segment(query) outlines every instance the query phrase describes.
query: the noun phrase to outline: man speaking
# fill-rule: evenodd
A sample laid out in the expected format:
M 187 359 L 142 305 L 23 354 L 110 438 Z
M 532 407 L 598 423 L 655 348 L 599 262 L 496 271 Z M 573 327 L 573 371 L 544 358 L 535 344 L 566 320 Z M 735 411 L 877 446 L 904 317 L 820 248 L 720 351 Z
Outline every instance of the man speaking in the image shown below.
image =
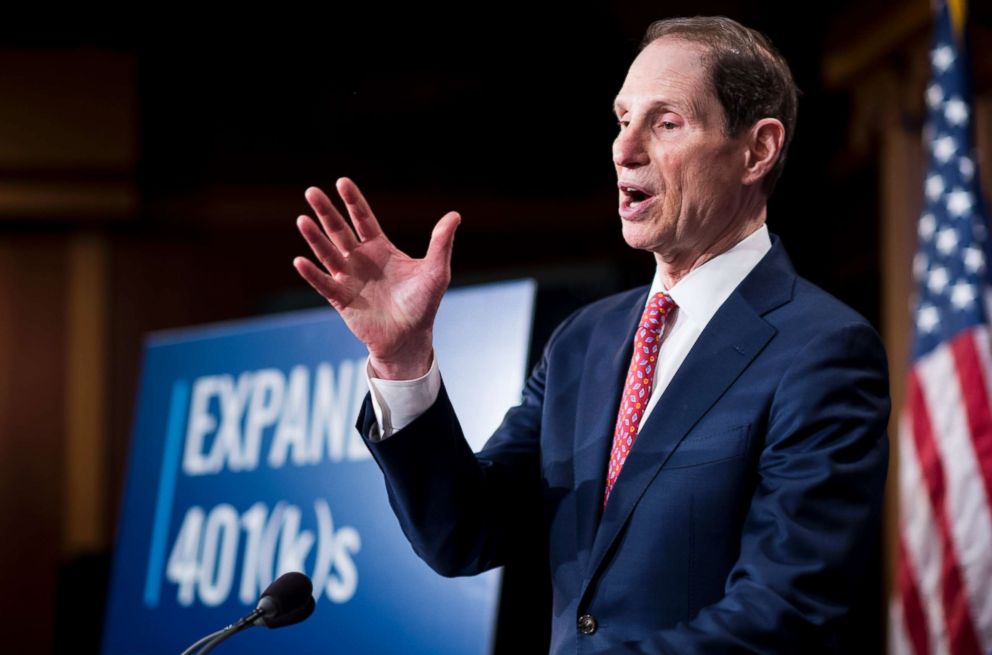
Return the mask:
M 432 321 L 450 280 L 450 256 L 460 215 L 450 211 L 435 226 L 426 258 L 413 260 L 390 244 L 357 186 L 345 177 L 336 183 L 355 231 L 317 187 L 305 194 L 322 226 L 301 215 L 298 225 L 325 271 L 301 256 L 293 262 L 299 272 L 339 313 L 369 351 L 370 389 L 357 424 L 386 478 L 390 501 L 416 552 L 442 575 L 472 575 L 546 542 L 552 578 L 552 653 L 773 653 L 862 652 L 857 630 L 878 625 L 875 578 L 888 447 L 885 431 L 890 409 L 885 353 L 877 332 L 858 314 L 796 274 L 780 240 L 765 227 L 767 201 L 779 176 L 795 126 L 797 91 L 787 64 L 762 35 L 724 17 L 662 20 L 651 25 L 614 103 L 619 130 L 613 146 L 622 233 L 630 247 L 653 252 L 658 267 L 652 283 L 579 308 L 556 328 L 523 390 L 522 397 L 478 455 L 470 451 L 451 406 L 432 349 Z

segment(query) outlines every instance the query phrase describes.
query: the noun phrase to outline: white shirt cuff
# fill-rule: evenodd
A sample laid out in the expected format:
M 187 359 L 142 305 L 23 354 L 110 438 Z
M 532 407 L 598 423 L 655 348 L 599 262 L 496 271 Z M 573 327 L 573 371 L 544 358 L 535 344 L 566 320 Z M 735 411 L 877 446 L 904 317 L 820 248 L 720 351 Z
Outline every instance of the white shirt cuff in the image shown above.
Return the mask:
M 373 377 L 370 364 L 367 358 L 365 370 L 378 429 L 374 425 L 370 435 L 370 441 L 381 441 L 410 424 L 434 404 L 439 393 L 441 381 L 435 352 L 430 370 L 423 376 L 410 380 L 389 380 Z

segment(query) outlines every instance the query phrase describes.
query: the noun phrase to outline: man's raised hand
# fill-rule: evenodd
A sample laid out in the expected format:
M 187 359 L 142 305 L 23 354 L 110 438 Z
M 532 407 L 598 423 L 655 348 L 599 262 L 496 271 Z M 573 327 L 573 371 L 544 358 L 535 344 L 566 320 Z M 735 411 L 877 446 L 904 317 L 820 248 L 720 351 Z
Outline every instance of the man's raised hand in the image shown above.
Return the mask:
M 355 232 L 323 192 L 315 186 L 306 190 L 305 197 L 318 218 L 323 230 L 309 216 L 301 215 L 296 224 L 325 271 L 305 257 L 296 257 L 293 263 L 299 274 L 339 312 L 349 328 L 369 349 L 371 366 L 378 377 L 393 379 L 410 379 L 424 375 L 431 366 L 433 322 L 442 297 L 450 282 L 450 262 L 454 235 L 461 217 L 456 211 L 445 214 L 434 227 L 426 256 L 422 259 L 411 258 L 394 246 L 382 231 L 364 196 L 350 178 L 339 178 L 335 186 L 350 215 Z

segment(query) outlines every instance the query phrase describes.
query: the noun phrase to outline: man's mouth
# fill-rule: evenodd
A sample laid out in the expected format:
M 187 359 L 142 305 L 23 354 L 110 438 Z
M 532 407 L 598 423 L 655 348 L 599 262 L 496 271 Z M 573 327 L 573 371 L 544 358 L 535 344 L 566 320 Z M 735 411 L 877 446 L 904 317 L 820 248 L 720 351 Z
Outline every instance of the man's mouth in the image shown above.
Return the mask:
M 655 196 L 639 188 L 630 186 L 620 185 L 621 199 L 619 211 L 621 217 L 627 220 L 632 220 L 637 218 L 643 211 L 654 200 Z

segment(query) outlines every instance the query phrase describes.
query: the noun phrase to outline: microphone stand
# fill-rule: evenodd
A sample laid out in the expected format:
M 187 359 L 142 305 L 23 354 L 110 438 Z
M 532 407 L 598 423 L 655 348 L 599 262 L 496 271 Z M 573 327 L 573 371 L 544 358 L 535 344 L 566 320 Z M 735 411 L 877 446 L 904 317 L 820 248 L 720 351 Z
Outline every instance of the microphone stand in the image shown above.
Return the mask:
M 266 610 L 260 608 L 254 610 L 248 615 L 239 620 L 235 623 L 202 638 L 185 650 L 181 655 L 205 655 L 220 643 L 234 634 L 253 626 L 257 620 L 266 613 Z
M 183 651 L 181 655 L 192 655 L 197 652 L 197 649 L 215 637 L 223 633 L 228 628 L 224 628 L 203 637 Z
M 255 625 L 264 624 L 271 628 L 289 625 L 305 620 L 314 612 L 315 601 L 312 595 L 312 584 L 309 578 L 298 572 L 289 572 L 282 575 L 265 589 L 255 610 L 238 621 L 199 640 L 184 651 L 181 655 L 206 655 L 220 643 L 232 635 Z

